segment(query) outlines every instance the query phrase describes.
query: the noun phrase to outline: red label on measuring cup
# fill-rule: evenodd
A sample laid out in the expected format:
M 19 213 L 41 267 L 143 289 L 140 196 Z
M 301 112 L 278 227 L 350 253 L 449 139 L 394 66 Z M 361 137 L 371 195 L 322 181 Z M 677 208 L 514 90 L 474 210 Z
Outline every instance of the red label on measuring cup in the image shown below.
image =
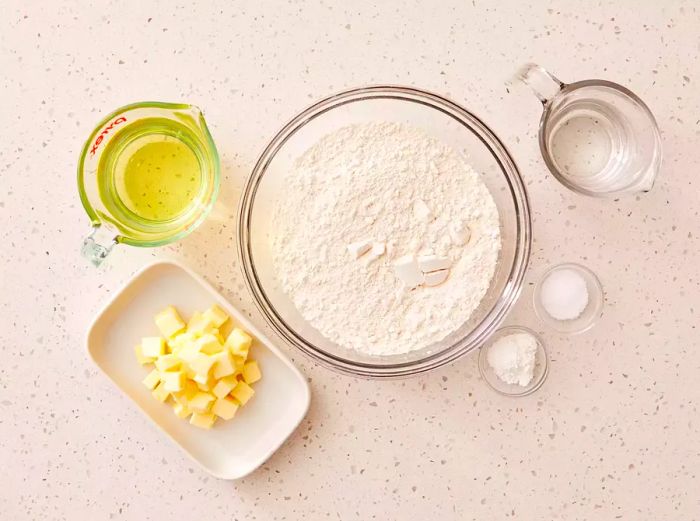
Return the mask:
M 117 125 L 123 123 L 127 121 L 125 117 L 121 116 L 113 121 L 106 127 L 104 129 L 97 137 L 91 149 L 89 154 L 94 155 L 97 149 L 106 136 L 109 132 L 111 130 Z

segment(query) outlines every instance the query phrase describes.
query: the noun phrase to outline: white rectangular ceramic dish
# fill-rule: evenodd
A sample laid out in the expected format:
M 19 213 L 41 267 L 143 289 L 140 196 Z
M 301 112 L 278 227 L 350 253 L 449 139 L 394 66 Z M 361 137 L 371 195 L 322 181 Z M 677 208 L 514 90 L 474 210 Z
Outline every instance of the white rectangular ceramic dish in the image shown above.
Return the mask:
M 309 387 L 305 378 L 277 347 L 203 279 L 181 264 L 171 261 L 160 261 L 143 268 L 120 290 L 97 316 L 87 332 L 87 347 L 89 355 L 97 365 L 143 412 L 190 456 L 214 476 L 225 479 L 241 478 L 256 469 L 286 440 L 306 414 L 310 400 Z M 255 338 L 250 357 L 259 362 L 264 377 L 255 386 L 256 395 L 229 421 L 220 421 L 210 430 L 202 430 L 175 416 L 171 406 L 158 402 L 141 382 L 149 371 L 138 364 L 132 348 L 145 336 L 160 335 L 152 319 L 157 312 L 169 305 L 173 305 L 187 318 L 195 311 L 207 309 L 213 302 L 222 307 L 232 319 Z

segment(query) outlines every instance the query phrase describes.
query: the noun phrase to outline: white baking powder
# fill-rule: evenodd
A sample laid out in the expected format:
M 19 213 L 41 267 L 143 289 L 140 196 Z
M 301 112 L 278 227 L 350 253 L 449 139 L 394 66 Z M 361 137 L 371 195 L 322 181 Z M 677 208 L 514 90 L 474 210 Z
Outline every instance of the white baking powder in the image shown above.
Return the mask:
M 299 158 L 289 175 L 273 216 L 273 260 L 281 286 L 305 319 L 328 339 L 342 346 L 373 355 L 392 355 L 422 348 L 442 339 L 465 323 L 486 293 L 495 271 L 501 243 L 497 208 L 484 182 L 457 152 L 417 129 L 394 123 L 377 122 L 344 127 L 322 138 Z M 407 255 L 436 255 L 450 259 L 450 272 L 446 281 L 434 287 L 422 285 L 409 290 L 396 276 L 393 261 Z M 356 247 L 366 240 L 386 246 L 381 256 L 364 262 Z
M 497 377 L 504 382 L 510 384 L 517 384 L 524 387 L 530 383 L 533 377 L 535 365 L 537 346 L 537 340 L 532 335 L 525 333 L 515 333 L 503 337 L 497 340 L 487 349 L 487 360 Z

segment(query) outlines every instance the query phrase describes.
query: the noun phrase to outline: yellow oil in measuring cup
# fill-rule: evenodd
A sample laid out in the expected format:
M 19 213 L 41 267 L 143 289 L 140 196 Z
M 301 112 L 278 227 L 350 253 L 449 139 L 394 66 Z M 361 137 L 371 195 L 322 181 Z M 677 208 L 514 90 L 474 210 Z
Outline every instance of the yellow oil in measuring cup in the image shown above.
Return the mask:
M 137 227 L 140 221 L 148 221 L 151 226 L 171 221 L 186 211 L 197 200 L 202 182 L 202 174 L 199 160 L 196 153 L 187 142 L 186 131 L 182 126 L 164 119 L 147 119 L 134 123 L 126 135 L 117 134 L 109 143 L 98 166 L 97 181 L 101 199 L 110 213 L 128 215 Z
M 219 160 L 217 151 L 200 111 L 195 107 L 187 105 L 146 102 L 123 107 L 106 117 L 89 137 L 83 149 L 78 168 L 78 181 L 81 200 L 92 222 L 92 232 L 83 242 L 82 253 L 98 266 L 116 243 L 123 243 L 138 246 L 159 246 L 173 242 L 185 236 L 203 221 L 215 201 L 219 185 Z

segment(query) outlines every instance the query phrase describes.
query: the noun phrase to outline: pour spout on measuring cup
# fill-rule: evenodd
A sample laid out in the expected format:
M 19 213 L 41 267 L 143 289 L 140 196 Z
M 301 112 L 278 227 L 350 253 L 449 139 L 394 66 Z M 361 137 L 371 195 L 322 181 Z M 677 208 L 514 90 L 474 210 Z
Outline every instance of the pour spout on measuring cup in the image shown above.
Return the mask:
M 525 64 L 518 72 L 517 76 L 522 82 L 529 86 L 544 106 L 554 97 L 558 94 L 565 84 L 541 66 L 533 63 Z
M 197 105 L 181 105 L 174 111 L 182 123 L 187 123 L 192 127 L 199 129 L 201 131 L 207 131 L 206 124 L 204 120 L 203 112 Z
M 107 227 L 100 224 L 94 224 L 90 233 L 83 241 L 81 249 L 81 254 L 91 262 L 94 266 L 99 267 L 117 243 L 117 235 Z M 102 245 L 107 243 L 107 246 Z

